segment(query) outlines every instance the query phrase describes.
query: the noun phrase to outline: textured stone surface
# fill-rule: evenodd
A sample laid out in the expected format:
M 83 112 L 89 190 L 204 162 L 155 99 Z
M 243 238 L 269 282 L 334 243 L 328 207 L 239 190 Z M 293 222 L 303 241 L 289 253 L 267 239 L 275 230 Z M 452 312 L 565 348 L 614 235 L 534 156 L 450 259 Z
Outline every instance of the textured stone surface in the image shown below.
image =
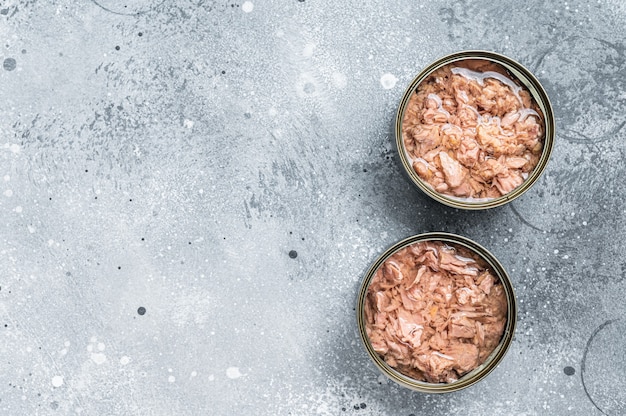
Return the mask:
M 0 413 L 4 415 L 344 415 L 511 415 L 616 415 L 624 413 L 626 278 L 625 220 L 626 4 L 620 0 L 592 2 L 443 1 L 415 2 L 257 1 L 235 2 L 140 0 L 45 1 L 7 0 L 0 2 L 0 320 Z M 353 309 L 359 280 L 368 266 L 385 248 L 406 236 L 434 229 L 464 234 L 496 253 L 511 275 L 520 305 L 518 329 L 511 350 L 497 370 L 479 384 L 460 392 L 440 396 L 424 395 L 395 386 L 381 377 L 359 343 Z M 552 160 L 536 187 L 510 205 L 485 212 L 464 212 L 442 207 L 418 192 L 401 174 L 391 136 L 393 116 L 405 86 L 420 69 L 443 54 L 465 49 L 487 49 L 507 54 L 532 69 L 547 89 L 556 110 L 558 134 Z

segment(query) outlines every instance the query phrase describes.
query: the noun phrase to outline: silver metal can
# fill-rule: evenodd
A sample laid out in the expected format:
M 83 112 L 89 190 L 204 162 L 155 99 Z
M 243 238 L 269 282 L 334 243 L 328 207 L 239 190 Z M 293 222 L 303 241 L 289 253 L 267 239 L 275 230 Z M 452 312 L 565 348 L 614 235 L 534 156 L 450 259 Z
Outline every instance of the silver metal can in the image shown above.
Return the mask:
M 486 209 L 503 205 L 519 197 L 525 192 L 539 179 L 545 168 L 552 152 L 555 135 L 555 122 L 553 109 L 545 91 L 535 76 L 527 69 L 517 62 L 505 56 L 493 52 L 481 51 L 462 51 L 445 56 L 437 60 L 428 66 L 415 77 L 406 90 L 400 102 L 395 121 L 395 138 L 400 160 L 410 180 L 427 195 L 443 204 L 456 208 L 471 210 Z M 464 61 L 468 61 L 482 60 L 496 64 L 502 67 L 523 87 L 530 93 L 531 98 L 543 115 L 543 148 L 536 164 L 531 172 L 526 173 L 527 176 L 521 184 L 509 192 L 498 197 L 478 199 L 474 200 L 454 197 L 437 191 L 417 174 L 407 153 L 403 136 L 402 126 L 409 101 L 420 85 L 424 81 L 435 71 L 447 65 Z
M 361 340 L 369 356 L 382 373 L 395 382 L 410 389 L 427 393 L 446 393 L 460 390 L 476 383 L 481 380 L 497 367 L 505 355 L 511 345 L 516 325 L 517 315 L 517 304 L 510 278 L 500 262 L 486 249 L 477 243 L 469 239 L 458 235 L 440 232 L 432 232 L 409 237 L 395 244 L 387 250 L 374 262 L 365 275 L 361 284 L 358 294 L 356 312 L 357 323 Z M 472 370 L 455 381 L 450 383 L 429 383 L 409 377 L 387 364 L 384 360 L 374 349 L 366 331 L 365 304 L 369 286 L 377 271 L 389 257 L 406 247 L 416 243 L 426 241 L 441 242 L 465 248 L 483 260 L 502 284 L 507 306 L 506 323 L 499 343 L 482 364 Z

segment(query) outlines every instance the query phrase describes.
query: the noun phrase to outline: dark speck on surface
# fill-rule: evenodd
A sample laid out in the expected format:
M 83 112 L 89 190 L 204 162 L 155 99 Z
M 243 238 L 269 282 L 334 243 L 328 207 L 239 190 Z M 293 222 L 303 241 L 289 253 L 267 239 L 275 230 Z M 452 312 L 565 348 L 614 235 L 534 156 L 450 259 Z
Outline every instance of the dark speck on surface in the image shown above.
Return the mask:
M 224 70 L 222 70 L 221 73 L 224 74 L 227 72 Z
M 0 14 L 5 15 L 7 15 L 9 11 L 9 9 L 7 8 L 2 9 L 0 10 Z
M 144 33 L 140 32 L 138 34 L 139 37 L 143 36 L 143 34 Z
M 119 51 L 120 50 L 120 46 L 115 46 L 115 49 Z
M 575 374 L 575 370 L 574 368 L 570 366 L 565 366 L 563 370 L 566 375 L 570 376 Z
M 13 71 L 16 67 L 16 60 L 13 58 L 6 58 L 3 63 L 3 68 L 7 71 Z
M 27 50 L 26 49 L 22 49 L 21 53 L 24 54 L 28 53 L 27 52 Z
M 366 403 L 361 403 L 360 406 L 361 409 L 365 409 L 367 407 Z
M 298 254 L 297 251 L 293 250 L 292 249 L 289 253 L 289 257 L 293 259 L 297 258 Z
M 138 314 L 144 316 L 146 312 L 146 308 L 144 307 L 139 307 L 137 311 Z

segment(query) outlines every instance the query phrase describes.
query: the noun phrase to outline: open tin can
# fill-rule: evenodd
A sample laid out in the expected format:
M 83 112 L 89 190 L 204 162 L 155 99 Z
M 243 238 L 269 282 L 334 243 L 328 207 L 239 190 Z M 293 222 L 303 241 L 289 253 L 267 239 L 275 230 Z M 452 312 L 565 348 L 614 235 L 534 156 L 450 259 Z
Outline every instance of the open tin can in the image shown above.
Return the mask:
M 356 312 L 357 322 L 361 340 L 369 356 L 382 373 L 395 382 L 407 388 L 426 393 L 444 393 L 457 391 L 476 383 L 485 377 L 496 368 L 505 355 L 511 344 L 515 329 L 517 317 L 517 305 L 511 281 L 504 268 L 492 254 L 482 246 L 467 238 L 453 234 L 438 232 L 433 232 L 412 236 L 397 243 L 384 252 L 369 269 L 363 279 L 358 295 Z M 415 243 L 432 243 L 455 246 L 479 259 L 487 266 L 503 287 L 498 291 L 503 292 L 506 305 L 505 321 L 499 341 L 493 349 L 480 364 L 452 382 L 426 382 L 407 375 L 388 364 L 384 358 L 376 351 L 368 334 L 366 311 L 366 306 L 368 291 L 378 271 L 393 255 L 410 246 L 414 247 Z
M 415 77 L 406 90 L 400 102 L 395 121 L 395 138 L 400 159 L 405 171 L 413 183 L 431 198 L 451 207 L 470 210 L 486 209 L 503 205 L 522 195 L 538 180 L 545 168 L 552 152 L 555 134 L 555 122 L 553 110 L 545 90 L 534 75 L 519 63 L 505 56 L 493 52 L 481 51 L 462 51 L 442 57 L 428 66 Z M 489 197 L 466 197 L 457 195 L 472 195 L 478 192 L 465 190 L 465 194 L 441 190 L 425 177 L 432 174 L 428 167 L 428 162 L 407 152 L 403 135 L 403 125 L 407 112 L 407 108 L 411 108 L 411 98 L 425 85 L 432 82 L 432 74 L 450 67 L 455 75 L 462 71 L 454 67 L 480 61 L 498 67 L 505 76 L 499 77 L 497 73 L 495 78 L 503 80 L 522 103 L 518 92 L 522 91 L 532 103 L 532 109 L 522 106 L 520 121 L 526 119 L 529 113 L 534 113 L 530 118 L 537 116 L 542 132 L 542 147 L 534 150 L 534 154 L 527 153 L 528 165 L 514 177 L 505 177 L 495 186 L 488 179 L 484 187 L 491 187 L 490 193 Z M 473 165 L 463 162 L 465 166 L 453 160 L 452 167 L 473 171 Z M 481 78 L 479 73 L 469 70 L 469 78 L 482 84 L 486 77 Z M 433 97 L 438 102 L 440 113 L 433 116 L 451 115 L 442 106 L 441 98 Z M 488 115 L 486 119 L 490 120 L 497 119 L 497 127 L 501 128 L 501 117 L 492 117 Z M 456 139 L 464 140 L 465 131 L 457 125 L 451 125 L 463 132 Z M 480 146 L 484 145 L 480 132 L 475 137 Z M 498 152 L 487 154 L 487 158 L 498 159 Z M 481 115 L 475 107 L 471 107 L 476 114 L 480 126 Z M 477 177 L 471 176 L 477 184 L 484 179 Z M 415 165 L 417 159 L 421 160 L 425 165 Z M 509 130 L 512 134 L 516 134 L 516 127 Z M 519 163 L 520 157 L 516 160 L 507 163 Z M 461 96 L 467 99 L 467 95 L 463 91 Z M 434 172 L 439 176 L 443 177 L 442 172 Z M 502 126 L 507 122 L 502 117 Z M 510 185 L 512 178 L 516 183 Z M 460 100 L 458 104 L 459 109 L 462 104 Z M 450 150 L 451 155 L 457 150 Z M 424 173 L 418 174 L 421 168 Z M 523 156 L 521 152 L 515 156 Z M 471 185 L 464 184 L 468 189 Z M 439 186 L 447 187 L 445 183 Z

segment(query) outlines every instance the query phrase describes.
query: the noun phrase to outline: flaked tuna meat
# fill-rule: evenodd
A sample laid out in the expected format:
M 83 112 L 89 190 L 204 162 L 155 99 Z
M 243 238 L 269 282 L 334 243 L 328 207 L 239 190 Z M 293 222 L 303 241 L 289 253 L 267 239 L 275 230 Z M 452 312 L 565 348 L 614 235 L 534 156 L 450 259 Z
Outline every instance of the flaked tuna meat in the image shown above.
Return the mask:
M 500 64 L 481 60 L 467 60 L 449 64 L 435 71 L 422 81 L 410 98 L 403 118 L 402 129 L 405 150 L 415 172 L 437 192 L 463 199 L 487 199 L 500 197 L 520 186 L 537 165 L 543 149 L 544 135 L 544 121 L 542 113 L 526 88 Z
M 369 286 L 365 301 L 365 322 L 367 335 L 375 351 L 392 367 L 404 374 L 418 380 L 434 383 L 446 383 L 453 382 L 484 362 L 501 340 L 506 323 L 507 305 L 505 294 L 502 284 L 482 259 L 465 248 L 434 241 L 427 241 L 413 244 L 393 254 L 378 269 Z

